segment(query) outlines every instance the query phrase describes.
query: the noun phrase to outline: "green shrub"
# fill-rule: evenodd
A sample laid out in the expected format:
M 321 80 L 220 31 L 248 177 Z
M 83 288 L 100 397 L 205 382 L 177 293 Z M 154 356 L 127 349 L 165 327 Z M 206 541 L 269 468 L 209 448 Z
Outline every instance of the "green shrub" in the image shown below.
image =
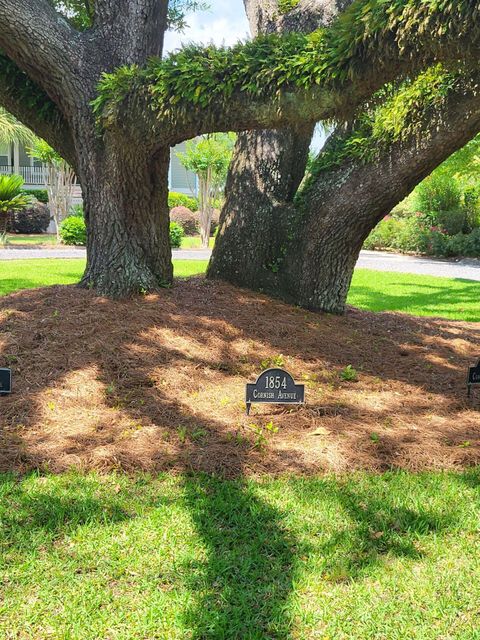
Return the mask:
M 36 189 L 34 189 L 30 190 L 24 189 L 26 190 L 22 190 L 22 193 L 32 196 L 38 200 L 40 202 L 44 204 L 48 204 L 48 199 L 49 201 L 47 190 L 43 189 L 34 190 Z
M 193 212 L 197 211 L 198 207 L 198 201 L 194 198 L 188 196 L 184 194 L 174 192 L 170 192 L 168 198 L 168 202 L 169 210 L 173 209 L 180 206 L 188 208 L 189 210 Z
M 182 206 L 177 206 L 170 210 L 170 220 L 182 226 L 182 227 L 186 236 L 193 236 L 199 234 L 199 219 L 198 214 L 192 212 L 189 208 Z
M 363 247 L 368 250 L 380 250 L 393 248 L 394 238 L 398 231 L 399 225 L 399 221 L 389 216 L 387 216 L 375 227 L 366 240 Z
M 447 234 L 443 229 L 435 227 L 427 227 L 421 218 L 397 219 L 388 217 L 379 223 L 364 243 L 364 249 L 389 249 L 401 252 L 413 252 L 444 257 L 469 257 L 480 258 L 480 227 L 469 233 L 459 233 L 452 235 Z
M 467 221 L 467 210 L 464 208 L 440 211 L 436 213 L 436 224 L 448 235 L 452 236 L 460 233 L 469 231 Z
M 464 206 L 466 210 L 467 224 L 471 230 L 480 227 L 480 187 L 469 187 L 464 193 Z
M 452 177 L 441 174 L 434 173 L 416 187 L 415 198 L 415 206 L 417 210 L 426 216 L 430 217 L 431 224 L 436 224 L 435 213 L 442 211 L 459 210 L 462 203 L 462 193 L 456 181 Z
M 429 243 L 429 232 L 427 228 L 420 218 L 414 217 L 397 219 L 389 216 L 381 221 L 371 233 L 364 243 L 364 248 L 373 250 L 386 249 L 391 249 L 403 252 L 410 252 L 423 253 L 428 249 Z
M 182 226 L 175 222 L 170 222 L 170 243 L 172 248 L 180 248 L 182 240 L 184 236 L 184 232 Z
M 83 217 L 75 216 L 69 216 L 61 223 L 60 232 L 61 239 L 64 244 L 69 245 L 82 246 L 86 244 L 86 225 Z
M 401 223 L 398 234 L 394 239 L 394 243 L 393 248 L 403 252 L 408 252 L 423 253 L 427 251 L 429 246 L 429 238 L 430 234 L 428 229 L 420 218 L 416 217 L 412 217 L 398 222 Z
M 448 237 L 444 248 L 443 253 L 438 253 L 435 255 L 441 255 L 453 257 L 467 257 L 480 258 L 480 228 L 476 228 L 470 234 L 458 234 L 452 237 Z
M 69 212 L 69 217 L 77 217 L 84 218 L 84 212 L 83 205 L 79 204 L 75 204 L 77 205 L 72 205 Z

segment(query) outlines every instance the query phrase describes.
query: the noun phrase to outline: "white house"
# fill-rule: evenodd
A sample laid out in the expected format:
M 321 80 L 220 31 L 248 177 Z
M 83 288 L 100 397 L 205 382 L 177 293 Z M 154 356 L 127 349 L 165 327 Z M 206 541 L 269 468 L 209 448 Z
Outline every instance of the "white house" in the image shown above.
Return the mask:
M 31 158 L 28 154 L 23 144 L 18 142 L 11 145 L 4 145 L 0 144 L 0 175 L 9 175 L 14 173 L 22 176 L 25 182 L 25 189 L 44 189 L 44 177 L 45 170 L 41 161 Z M 190 195 L 197 193 L 197 183 L 195 174 L 188 171 L 181 165 L 176 153 L 185 149 L 185 142 L 172 149 L 169 176 L 169 185 L 170 191 L 178 192 Z M 81 190 L 78 188 L 74 199 L 75 203 L 81 202 Z

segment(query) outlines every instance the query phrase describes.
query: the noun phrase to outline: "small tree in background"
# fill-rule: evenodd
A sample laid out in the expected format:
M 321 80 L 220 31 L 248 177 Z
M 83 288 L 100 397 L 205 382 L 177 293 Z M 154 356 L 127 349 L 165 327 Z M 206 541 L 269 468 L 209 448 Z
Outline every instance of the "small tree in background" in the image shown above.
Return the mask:
M 185 153 L 178 153 L 177 155 L 182 165 L 188 170 L 196 174 L 198 179 L 200 216 L 200 229 L 203 248 L 208 248 L 212 218 L 215 204 L 221 192 L 224 188 L 228 169 L 231 160 L 235 138 L 235 134 L 213 134 L 207 136 L 203 136 L 195 140 L 187 142 Z
M 31 203 L 31 197 L 23 193 L 22 189 L 24 182 L 22 177 L 17 175 L 10 176 L 0 176 L 0 244 L 5 244 L 8 218 L 11 211 L 18 211 L 27 208 Z
M 29 152 L 31 156 L 40 160 L 46 165 L 47 170 L 45 176 L 45 185 L 48 192 L 50 210 L 56 225 L 57 242 L 60 242 L 60 227 L 62 222 L 67 216 L 72 205 L 73 197 L 73 191 L 76 184 L 76 177 L 74 171 L 66 161 L 51 147 L 43 140 L 37 139 L 31 148 Z

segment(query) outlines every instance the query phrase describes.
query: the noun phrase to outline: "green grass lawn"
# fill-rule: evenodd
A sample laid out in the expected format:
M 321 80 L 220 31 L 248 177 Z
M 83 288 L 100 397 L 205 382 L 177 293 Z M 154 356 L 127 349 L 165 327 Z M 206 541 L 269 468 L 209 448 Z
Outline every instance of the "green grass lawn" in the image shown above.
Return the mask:
M 376 311 L 398 311 L 421 316 L 435 316 L 468 321 L 480 321 L 480 282 L 395 273 L 378 272 L 367 270 L 357 270 L 354 276 L 348 302 L 359 308 Z M 21 289 L 57 284 L 70 284 L 78 282 L 84 268 L 84 259 L 40 259 L 38 260 L 0 261 L 0 296 Z M 174 261 L 175 273 L 176 277 L 185 277 L 205 272 L 207 265 L 206 261 L 178 261 Z
M 349 304 L 364 309 L 375 311 L 398 311 L 419 316 L 436 316 L 458 320 L 475 321 L 480 321 L 480 282 L 465 280 L 444 278 L 358 269 L 355 273 L 348 299 Z
M 199 236 L 185 236 L 182 240 L 181 249 L 202 249 L 201 239 Z M 215 238 L 211 236 L 209 243 L 209 247 L 213 249 L 215 242 Z
M 37 235 L 17 234 L 7 234 L 7 244 L 12 245 L 49 245 L 57 243 L 57 239 L 55 234 L 41 234 Z
M 435 640 L 442 638 L 463 640 L 479 638 L 478 605 L 480 598 L 480 470 L 456 475 L 444 473 L 329 476 L 319 478 L 222 481 L 202 476 L 170 476 L 74 475 L 29 477 L 0 476 L 0 637 L 29 639 L 192 640 L 299 640 L 336 639 Z
M 21 289 L 26 289 L 58 284 L 74 284 L 78 282 L 85 268 L 85 259 L 34 259 L 32 260 L 22 260 L 0 261 L 0 295 L 5 295 Z M 177 260 L 173 262 L 176 277 L 186 277 L 204 272 L 207 265 L 206 261 Z

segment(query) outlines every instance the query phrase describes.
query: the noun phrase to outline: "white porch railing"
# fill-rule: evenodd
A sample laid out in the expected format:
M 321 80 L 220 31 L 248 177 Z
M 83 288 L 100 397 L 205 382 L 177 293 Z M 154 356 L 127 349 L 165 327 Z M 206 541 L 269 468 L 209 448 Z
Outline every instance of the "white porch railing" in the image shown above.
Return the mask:
M 20 174 L 23 178 L 26 185 L 44 185 L 47 173 L 46 169 L 42 167 L 20 167 Z
M 8 165 L 0 165 L 0 175 L 11 175 L 13 172 L 13 167 L 12 167 Z
M 11 175 L 14 173 L 21 175 L 24 180 L 26 186 L 30 185 L 39 186 L 43 186 L 45 183 L 46 173 L 46 169 L 42 167 L 31 167 L 23 166 L 16 168 L 12 166 L 5 165 L 0 167 L 0 175 Z

